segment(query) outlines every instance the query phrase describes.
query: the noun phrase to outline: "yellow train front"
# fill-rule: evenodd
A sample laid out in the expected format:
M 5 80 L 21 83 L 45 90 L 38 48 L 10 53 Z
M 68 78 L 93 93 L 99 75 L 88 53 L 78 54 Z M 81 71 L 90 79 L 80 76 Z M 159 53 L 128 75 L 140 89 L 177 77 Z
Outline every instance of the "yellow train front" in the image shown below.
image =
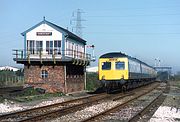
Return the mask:
M 108 53 L 101 56 L 100 56 L 99 60 L 99 64 L 98 68 L 99 72 L 99 79 L 103 85 L 103 86 L 107 91 L 108 92 L 115 89 L 122 89 L 123 91 L 127 89 L 134 88 L 144 84 L 146 84 L 154 80 L 155 80 L 157 74 L 154 68 L 141 61 L 137 59 L 126 55 L 120 52 L 115 52 L 111 53 Z

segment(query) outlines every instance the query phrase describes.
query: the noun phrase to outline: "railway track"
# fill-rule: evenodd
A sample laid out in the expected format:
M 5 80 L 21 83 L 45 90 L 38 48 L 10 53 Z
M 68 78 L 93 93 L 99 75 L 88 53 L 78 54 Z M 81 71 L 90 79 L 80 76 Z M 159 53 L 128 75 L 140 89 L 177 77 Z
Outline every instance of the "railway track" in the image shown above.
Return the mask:
M 162 92 L 158 95 L 150 102 L 141 110 L 138 112 L 132 117 L 127 121 L 129 122 L 133 122 L 141 119 L 146 120 L 144 119 L 149 120 L 151 117 L 152 116 L 148 117 L 147 114 L 150 112 L 148 111 L 153 111 L 153 107 L 154 109 L 155 107 L 156 105 L 156 110 L 155 108 L 154 111 L 155 113 L 155 109 L 156 111 L 157 109 L 163 102 L 166 97 L 164 94 L 164 93 L 168 93 L 170 89 L 170 85 L 168 83 L 166 87 L 163 91 L 164 92 Z M 143 117 L 145 114 L 146 116 L 147 117 Z
M 119 104 L 111 108 L 94 115 L 87 118 L 81 121 L 81 122 L 98 121 L 125 121 L 132 122 L 136 121 L 144 115 L 149 109 L 153 104 L 157 103 L 161 99 L 162 102 L 164 98 L 162 90 L 163 88 L 165 89 L 164 92 L 167 91 L 168 91 L 168 87 L 164 88 L 158 87 L 158 85 L 155 85 L 153 88 L 149 89 L 148 89 L 143 93 L 139 94 L 135 94 L 134 97 Z
M 112 94 L 108 94 L 104 93 L 96 95 L 85 97 L 80 98 L 68 101 L 63 102 L 41 107 L 21 111 L 13 113 L 7 114 L 0 116 L 0 121 L 19 121 L 23 122 L 23 121 L 27 122 L 34 121 L 45 121 L 43 120 L 49 121 L 53 120 L 55 118 L 63 117 L 69 114 L 79 111 L 84 110 L 82 109 L 87 108 L 90 106 L 98 104 L 101 104 L 102 101 L 107 101 L 107 103 L 109 103 L 108 101 L 116 101 L 120 100 L 124 98 L 129 98 L 137 94 L 135 93 L 138 92 L 142 92 L 142 88 L 139 88 L 126 93 Z M 83 118 L 83 121 L 90 121 L 95 120 L 101 116 L 103 115 L 107 115 L 108 111 L 112 111 L 111 110 L 107 110 L 107 112 L 103 113 L 104 112 L 97 114 L 99 115 L 92 116 L 86 119 Z M 149 86 L 147 86 L 143 87 L 143 88 L 146 92 L 143 94 L 147 93 L 158 86 L 156 83 L 149 91 Z M 133 101 L 134 100 L 129 100 L 129 102 Z M 143 95 L 139 95 L 139 97 L 144 95 L 142 94 Z M 124 103 L 124 107 L 125 105 L 127 103 Z M 133 98 L 136 99 L 138 98 Z M 121 104 L 120 106 L 122 106 Z
M 113 107 L 118 104 L 121 104 L 125 99 L 129 99 L 133 97 L 136 93 L 137 92 L 143 92 L 142 88 L 143 90 L 144 88 L 144 90 L 154 85 L 151 85 L 149 83 L 149 85 L 135 89 L 131 91 L 124 94 L 117 96 L 119 95 L 116 95 L 112 97 L 106 101 L 100 102 L 99 103 L 95 105 L 96 104 L 93 104 L 90 106 L 84 108 L 84 109 L 68 114 L 61 117 L 58 117 L 52 120 L 54 122 L 60 122 L 58 121 L 64 122 L 68 121 L 71 122 L 84 121 L 82 120 L 86 121 L 86 118 L 89 118 L 93 116 L 98 113 L 100 113 L 107 110 L 108 109 Z M 153 84 L 156 85 L 158 84 L 156 83 Z
M 115 95 L 105 94 L 107 93 L 104 93 L 95 95 L 92 96 L 84 97 L 68 101 L 62 102 L 63 103 L 58 103 L 46 106 L 44 106 L 27 110 L 25 110 L 17 112 L 7 114 L 0 116 L 0 121 L 19 121 L 23 122 L 32 121 L 39 121 L 47 119 L 51 119 L 58 116 L 58 117 L 61 116 L 65 115 L 69 113 L 74 112 L 83 108 L 84 107 L 89 106 L 93 104 L 95 104 L 102 100 L 108 99 L 114 96 L 114 98 L 116 98 L 115 96 L 118 96 L 125 97 L 129 95 L 128 93 L 126 94 L 120 93 Z
M 54 112 L 60 109 L 64 110 L 65 108 L 74 106 L 80 104 L 86 103 L 88 101 L 93 101 L 93 100 L 98 98 L 99 100 L 104 98 L 107 97 L 108 97 L 108 95 L 104 93 L 95 95 L 91 96 L 85 97 L 80 98 L 67 101 L 59 103 L 49 105 L 35 108 L 25 110 L 11 113 L 5 114 L 0 116 L 0 121 L 24 121 L 29 120 L 33 118 L 38 117 L 43 114 L 45 114 L 43 115 L 47 114 L 51 112 Z

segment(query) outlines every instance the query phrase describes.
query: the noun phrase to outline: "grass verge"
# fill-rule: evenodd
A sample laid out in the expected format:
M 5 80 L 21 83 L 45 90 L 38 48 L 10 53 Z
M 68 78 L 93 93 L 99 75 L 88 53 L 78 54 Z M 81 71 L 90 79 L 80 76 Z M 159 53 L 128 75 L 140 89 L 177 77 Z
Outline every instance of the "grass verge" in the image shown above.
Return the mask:
M 30 87 L 23 90 L 24 91 L 19 92 L 16 94 L 10 95 L 9 98 L 14 101 L 21 102 L 29 102 L 43 99 L 47 99 L 53 97 L 58 97 L 63 96 L 65 95 L 61 92 L 53 93 L 44 93 L 43 89 L 39 89 L 39 88 L 34 89 L 33 87 Z

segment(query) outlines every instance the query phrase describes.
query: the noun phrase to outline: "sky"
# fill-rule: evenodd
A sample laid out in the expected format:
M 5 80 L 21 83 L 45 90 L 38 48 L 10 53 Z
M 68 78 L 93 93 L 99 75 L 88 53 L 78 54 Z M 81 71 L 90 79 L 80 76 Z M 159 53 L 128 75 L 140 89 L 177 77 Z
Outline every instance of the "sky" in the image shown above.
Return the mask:
M 155 65 L 155 59 L 159 59 L 161 63 L 160 66 L 169 66 L 173 68 L 173 72 L 180 71 L 180 1 L 178 0 L 0 0 L 0 66 L 10 65 L 11 66 L 22 67 L 13 61 L 13 49 L 23 49 L 23 37 L 21 33 L 43 20 L 43 16 L 45 16 L 46 20 L 65 28 L 72 30 L 76 22 L 69 23 L 74 19 L 73 15 L 79 8 L 83 11 L 82 16 L 83 20 L 81 25 L 85 28 L 82 29 L 83 38 L 87 41 L 87 45 L 95 45 L 96 62 L 91 63 L 91 66 L 97 66 L 99 56 L 105 53 L 112 52 L 122 52 L 133 57 L 135 57 L 153 66 Z M 89 48 L 87 52 L 91 53 L 92 52 Z

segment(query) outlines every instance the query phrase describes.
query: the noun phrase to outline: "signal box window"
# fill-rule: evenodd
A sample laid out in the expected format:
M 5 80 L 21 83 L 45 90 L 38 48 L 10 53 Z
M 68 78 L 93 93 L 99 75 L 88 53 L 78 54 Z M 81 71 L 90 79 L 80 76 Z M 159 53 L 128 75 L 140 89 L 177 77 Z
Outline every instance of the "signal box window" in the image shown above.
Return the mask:
M 102 70 L 110 70 L 111 68 L 111 62 L 103 62 L 102 65 Z
M 48 78 L 48 71 L 46 70 L 42 70 L 41 73 L 41 78 L 44 78 L 42 79 L 47 78 Z
M 116 62 L 115 65 L 116 65 L 116 69 L 119 70 L 124 70 L 125 68 L 125 63 L 123 62 Z

